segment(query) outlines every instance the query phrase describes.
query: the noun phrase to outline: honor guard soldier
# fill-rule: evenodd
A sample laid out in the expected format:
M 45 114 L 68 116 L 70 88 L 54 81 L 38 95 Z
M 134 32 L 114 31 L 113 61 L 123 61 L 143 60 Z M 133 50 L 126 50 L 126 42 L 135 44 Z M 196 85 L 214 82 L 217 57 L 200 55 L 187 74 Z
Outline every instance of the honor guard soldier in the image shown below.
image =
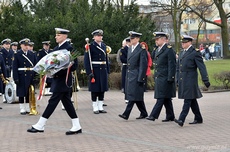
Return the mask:
M 71 97 L 70 94 L 72 90 L 72 79 L 72 74 L 67 74 L 68 69 L 65 69 L 61 70 L 55 74 L 54 75 L 52 79 L 51 90 L 53 93 L 48 102 L 48 104 L 45 110 L 37 123 L 27 130 L 27 132 L 34 133 L 40 132 L 44 132 L 44 127 L 48 119 L 52 114 L 57 106 L 60 100 L 64 106 L 68 114 L 72 121 L 72 127 L 68 132 L 67 130 L 66 135 L 71 135 L 75 134 L 82 133 L 82 130 L 80 125 L 78 116 L 77 115 L 73 105 L 71 101 Z M 56 34 L 55 38 L 58 45 L 52 50 L 55 51 L 65 49 L 72 52 L 73 48 L 72 47 L 66 40 L 70 31 L 65 29 L 59 28 L 55 28 Z M 70 71 L 75 71 L 77 66 L 74 60 L 74 64 L 71 66 Z M 67 78 L 67 83 L 66 81 Z
M 128 50 L 127 63 L 126 87 L 125 90 L 125 98 L 129 101 L 123 114 L 119 114 L 119 117 L 124 118 L 122 119 L 128 120 L 130 114 L 134 105 L 135 104 L 136 104 L 140 112 L 140 116 L 135 119 L 143 119 L 147 117 L 148 115 L 145 105 L 144 100 L 144 84 L 146 75 L 147 67 L 148 62 L 147 51 L 143 49 L 139 42 L 142 34 L 133 31 L 129 31 L 130 37 L 131 45 Z
M 35 71 L 34 73 L 33 68 L 36 64 L 37 63 L 36 56 L 34 53 L 28 50 L 28 47 L 30 40 L 31 39 L 25 38 L 19 42 L 21 49 L 17 51 L 14 55 L 13 68 L 13 78 L 16 85 L 16 93 L 19 98 L 20 113 L 23 115 L 30 113 L 29 98 L 29 89 L 30 85 L 33 85 L 34 87 L 34 77 Z M 25 99 L 25 104 L 24 101 L 24 97 Z
M 127 44 L 123 47 L 122 48 L 120 51 L 120 60 L 122 64 L 122 92 L 125 92 L 125 84 L 126 78 L 127 60 L 128 48 L 129 48 L 131 44 L 130 43 L 130 37 L 127 37 L 125 40 L 125 44 Z M 126 104 L 128 101 L 129 100 L 125 100 Z
M 5 90 L 5 84 L 3 84 L 7 81 L 5 81 L 6 75 L 6 69 L 3 57 L 2 58 L 2 54 L 0 51 L 0 93 L 2 94 L 3 102 L 4 104 L 6 102 L 5 95 L 4 96 Z
M 6 69 L 6 76 L 7 78 L 11 77 L 12 64 L 13 60 L 14 53 L 10 48 L 11 40 L 7 38 L 8 39 L 5 39 L 1 42 L 3 47 L 0 52 L 2 52 L 2 55 L 5 63 Z
M 173 121 L 175 117 L 172 102 L 172 98 L 176 96 L 175 74 L 176 72 L 176 56 L 175 52 L 170 45 L 167 44 L 167 42 L 168 34 L 163 32 L 154 32 L 153 35 L 155 39 L 155 42 L 158 47 L 158 48 L 155 52 L 155 60 L 154 58 L 155 66 L 154 77 L 155 85 L 154 98 L 157 99 L 156 103 L 153 108 L 151 114 L 145 119 L 155 121 L 156 118 L 157 120 L 159 116 L 163 106 L 164 105 L 166 109 L 166 119 L 162 120 L 162 122 L 164 122 Z
M 178 75 L 178 98 L 180 99 L 184 99 L 184 102 L 182 110 L 180 114 L 179 119 L 174 120 L 178 125 L 182 127 L 184 124 L 186 117 L 188 114 L 190 107 L 195 116 L 193 122 L 189 123 L 190 124 L 198 124 L 203 123 L 203 119 L 201 114 L 197 100 L 197 98 L 201 98 L 202 96 L 198 84 L 198 75 L 197 68 L 199 69 L 201 76 L 201 78 L 207 88 L 211 85 L 210 84 L 207 71 L 200 51 L 192 46 L 193 37 L 186 35 L 181 36 L 181 40 L 183 51 L 182 50 L 179 54 L 178 62 L 178 66 L 177 64 L 179 70 Z
M 34 53 L 35 53 L 33 49 L 34 47 L 34 42 L 32 42 L 30 41 L 28 46 L 28 50 Z
M 42 44 L 43 44 L 43 48 L 37 52 L 37 61 L 39 61 L 45 56 L 49 53 L 53 51 L 50 49 L 50 41 L 43 41 Z M 51 84 L 52 80 L 52 78 L 47 78 L 46 80 L 46 84 L 45 88 L 44 95 L 51 95 L 52 93 L 50 91 Z
M 91 33 L 93 36 L 94 41 L 89 45 L 89 49 L 87 50 L 86 48 L 86 51 L 84 55 L 84 66 L 86 70 L 86 74 L 88 75 L 89 79 L 89 81 L 88 88 L 91 93 L 91 97 L 93 109 L 94 114 L 104 113 L 108 113 L 103 109 L 103 104 L 105 91 L 108 91 L 108 81 L 109 67 L 108 58 L 106 50 L 106 46 L 102 41 L 103 35 L 103 31 L 99 29 L 97 30 L 96 30 Z
M 18 49 L 18 42 L 12 42 L 11 45 L 11 49 L 12 49 L 14 53 L 16 53 Z

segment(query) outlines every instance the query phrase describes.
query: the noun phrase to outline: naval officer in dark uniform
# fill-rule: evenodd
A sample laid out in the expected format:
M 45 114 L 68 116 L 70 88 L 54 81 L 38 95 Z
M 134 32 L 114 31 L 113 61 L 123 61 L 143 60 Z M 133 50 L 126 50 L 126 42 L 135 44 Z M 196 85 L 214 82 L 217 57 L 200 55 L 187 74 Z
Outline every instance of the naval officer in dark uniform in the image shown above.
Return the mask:
M 11 77 L 12 65 L 13 61 L 14 53 L 10 48 L 11 40 L 7 38 L 8 39 L 5 39 L 1 42 L 3 47 L 0 51 L 1 53 L 2 51 L 2 55 L 5 63 L 6 69 L 6 76 L 7 78 Z
M 48 104 L 44 112 L 37 123 L 27 130 L 27 132 L 34 133 L 40 132 L 44 132 L 44 127 L 48 119 L 52 114 L 57 106 L 60 100 L 61 100 L 68 114 L 72 121 L 72 127 L 68 132 L 67 130 L 66 135 L 71 135 L 75 134 L 82 133 L 82 130 L 80 125 L 78 116 L 77 115 L 73 105 L 71 101 L 71 97 L 70 94 L 72 90 L 72 74 L 70 73 L 68 74 L 67 83 L 66 81 L 67 73 L 67 69 L 63 69 L 56 73 L 53 77 L 51 87 L 51 92 L 54 92 L 53 93 L 48 102 Z M 73 50 L 72 46 L 66 40 L 70 31 L 65 29 L 59 28 L 55 28 L 56 34 L 55 38 L 58 45 L 52 50 L 55 51 L 65 49 L 69 51 Z M 70 71 L 72 71 L 76 70 L 77 65 L 75 61 L 74 64 L 71 66 Z
M 37 60 L 39 61 L 45 56 L 49 53 L 53 51 L 50 49 L 50 41 L 44 41 L 42 42 L 43 46 L 43 49 L 39 50 L 37 53 Z M 51 95 L 52 93 L 50 91 L 51 84 L 52 82 L 52 78 L 47 78 L 46 80 L 46 84 L 45 88 L 44 95 Z
M 140 116 L 135 119 L 143 119 L 147 117 L 148 116 L 145 105 L 144 100 L 144 84 L 146 77 L 146 73 L 148 64 L 148 60 L 147 51 L 143 48 L 142 47 L 139 42 L 142 34 L 132 31 L 129 32 L 130 36 L 131 46 L 129 47 L 127 61 L 126 85 L 125 92 L 125 98 L 129 101 L 123 114 L 119 114 L 119 117 L 124 118 L 122 119 L 128 120 L 130 114 L 134 105 L 135 104 L 136 104 L 140 112 Z
M 89 82 L 88 86 L 91 93 L 91 97 L 93 109 L 94 114 L 105 113 L 107 113 L 103 108 L 104 95 L 107 90 L 108 92 L 108 79 L 109 69 L 108 56 L 106 50 L 106 45 L 102 42 L 103 36 L 103 32 L 101 29 L 97 29 L 99 30 L 96 30 L 91 33 L 93 36 L 94 41 L 90 44 L 89 49 L 89 50 L 85 52 L 84 57 L 84 66 L 86 70 L 86 73 L 89 77 Z M 95 78 L 95 82 L 90 81 Z
M 37 63 L 36 56 L 34 53 L 28 50 L 28 46 L 30 41 L 30 39 L 26 38 L 24 39 L 23 39 L 19 42 L 21 47 L 21 49 L 17 51 L 14 55 L 13 68 L 13 78 L 16 85 L 16 93 L 19 98 L 20 113 L 23 115 L 27 114 L 25 113 L 30 113 L 29 100 L 29 89 L 30 85 L 34 85 L 34 77 L 35 71 L 34 73 L 33 68 L 36 64 Z M 24 97 L 26 102 L 24 104 Z
M 122 49 L 120 51 L 120 60 L 122 64 L 122 89 L 125 94 L 125 83 L 126 79 L 127 63 L 127 59 L 128 51 L 130 44 L 130 37 L 128 37 L 125 39 L 126 45 L 127 46 L 122 47 Z M 127 104 L 128 101 L 129 100 L 125 100 Z
M 11 48 L 14 53 L 16 53 L 18 50 L 18 42 L 12 42 L 11 44 Z
M 3 102 L 5 102 L 6 101 L 4 95 L 5 91 L 4 87 L 5 89 L 4 79 L 5 81 L 6 75 L 6 70 L 4 61 L 2 55 L 1 51 L 0 54 L 0 93 L 3 94 Z M 1 110 L 1 106 L 0 108 Z
M 176 96 L 175 74 L 176 72 L 176 56 L 175 52 L 170 45 L 167 44 L 167 40 L 168 34 L 163 32 L 154 32 L 153 35 L 155 39 L 155 42 L 158 47 L 155 53 L 154 61 L 155 65 L 154 77 L 155 85 L 154 98 L 157 99 L 156 103 L 153 108 L 151 114 L 145 119 L 155 121 L 156 118 L 157 120 L 159 116 L 163 106 L 164 105 L 166 109 L 166 119 L 162 120 L 162 122 L 164 122 L 173 121 L 175 117 L 174 114 L 173 106 L 172 102 L 172 98 Z
M 189 123 L 190 124 L 196 124 L 203 123 L 203 119 L 201 114 L 197 100 L 197 98 L 201 98 L 202 96 L 198 84 L 198 75 L 197 68 L 199 69 L 201 76 L 202 80 L 207 88 L 210 86 L 208 75 L 205 64 L 204 64 L 202 56 L 199 50 L 200 49 L 195 49 L 192 45 L 192 43 L 193 37 L 187 35 L 183 35 L 181 39 L 183 51 L 180 52 L 178 60 L 178 65 L 177 65 L 179 70 L 178 75 L 178 98 L 180 99 L 184 99 L 184 104 L 182 110 L 180 114 L 179 119 L 175 119 L 175 122 L 182 127 L 188 114 L 190 107 L 195 116 L 193 122 Z

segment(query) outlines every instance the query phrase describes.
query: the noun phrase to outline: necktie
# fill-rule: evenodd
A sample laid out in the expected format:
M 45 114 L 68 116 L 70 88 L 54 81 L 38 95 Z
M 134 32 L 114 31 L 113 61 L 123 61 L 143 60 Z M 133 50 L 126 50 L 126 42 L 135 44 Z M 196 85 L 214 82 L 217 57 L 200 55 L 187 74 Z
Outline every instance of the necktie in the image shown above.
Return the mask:
M 183 50 L 182 53 L 182 58 L 186 52 L 186 50 Z

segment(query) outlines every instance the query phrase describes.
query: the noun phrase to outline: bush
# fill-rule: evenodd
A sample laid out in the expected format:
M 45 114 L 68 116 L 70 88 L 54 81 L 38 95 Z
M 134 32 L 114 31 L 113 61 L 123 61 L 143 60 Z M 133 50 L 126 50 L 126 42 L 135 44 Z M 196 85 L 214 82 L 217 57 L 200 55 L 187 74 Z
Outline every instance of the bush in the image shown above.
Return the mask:
M 121 86 L 121 73 L 115 72 L 111 73 L 109 75 L 109 80 L 108 81 L 110 90 L 111 89 L 116 89 L 120 90 Z
M 214 74 L 214 78 L 216 82 L 219 82 L 223 84 L 224 89 L 229 89 L 230 87 L 230 71 L 222 71 L 224 72 L 216 73 Z
M 148 76 L 147 81 L 147 89 L 150 90 L 154 90 L 154 81 L 153 74 L 152 74 Z

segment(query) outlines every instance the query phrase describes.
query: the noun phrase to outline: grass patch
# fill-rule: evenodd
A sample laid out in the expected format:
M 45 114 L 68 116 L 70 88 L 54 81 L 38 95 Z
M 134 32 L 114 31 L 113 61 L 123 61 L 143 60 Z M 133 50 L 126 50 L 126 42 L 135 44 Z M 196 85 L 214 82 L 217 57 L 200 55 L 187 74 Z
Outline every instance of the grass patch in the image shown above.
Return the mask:
M 217 82 L 214 78 L 214 74 L 223 72 L 224 71 L 230 71 L 230 59 L 220 59 L 218 60 L 212 60 L 206 61 L 204 62 L 206 66 L 209 77 L 209 80 L 211 84 L 211 86 L 216 87 L 222 87 L 223 85 L 223 83 L 221 82 Z M 203 82 L 202 82 L 200 74 L 199 75 L 199 85 L 202 86 L 203 86 Z

